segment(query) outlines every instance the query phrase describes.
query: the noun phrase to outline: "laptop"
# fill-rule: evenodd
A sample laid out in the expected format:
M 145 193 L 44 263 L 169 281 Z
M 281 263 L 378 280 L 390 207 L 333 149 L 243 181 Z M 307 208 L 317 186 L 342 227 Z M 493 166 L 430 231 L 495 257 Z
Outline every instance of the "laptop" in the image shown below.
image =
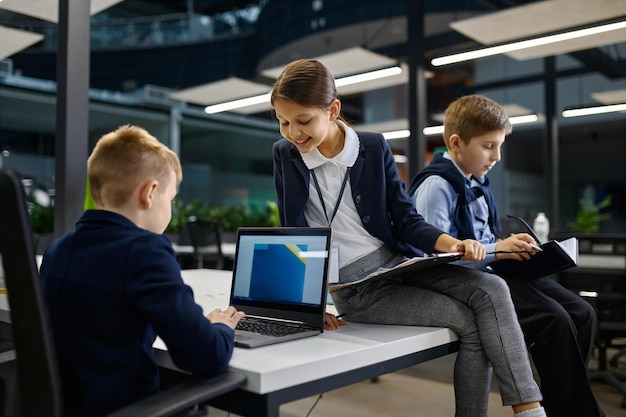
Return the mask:
M 323 332 L 327 296 L 328 270 L 328 259 L 331 237 L 331 228 L 261 227 L 241 227 L 238 231 L 230 299 L 230 304 L 246 313 L 246 317 L 241 320 L 235 331 L 235 346 L 253 348 L 318 335 Z

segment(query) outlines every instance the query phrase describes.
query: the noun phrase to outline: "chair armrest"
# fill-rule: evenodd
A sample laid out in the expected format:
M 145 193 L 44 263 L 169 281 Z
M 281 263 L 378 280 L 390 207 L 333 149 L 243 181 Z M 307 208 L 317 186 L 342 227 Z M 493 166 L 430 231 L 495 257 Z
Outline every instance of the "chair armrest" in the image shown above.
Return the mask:
M 215 377 L 206 379 L 195 379 L 184 382 L 167 389 L 156 394 L 145 398 L 107 415 L 107 417 L 125 417 L 132 416 L 155 417 L 165 417 L 175 415 L 180 412 L 242 386 L 246 380 L 244 375 L 228 372 Z

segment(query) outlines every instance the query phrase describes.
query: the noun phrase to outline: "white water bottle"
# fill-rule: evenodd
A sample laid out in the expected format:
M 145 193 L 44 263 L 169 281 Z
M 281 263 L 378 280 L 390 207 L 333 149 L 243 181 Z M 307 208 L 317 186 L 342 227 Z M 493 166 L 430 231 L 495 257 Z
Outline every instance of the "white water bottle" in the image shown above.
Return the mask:
M 549 220 L 546 216 L 544 212 L 539 212 L 534 220 L 533 224 L 533 228 L 537 236 L 540 241 L 539 244 L 543 243 L 548 242 L 549 238 L 550 226 Z

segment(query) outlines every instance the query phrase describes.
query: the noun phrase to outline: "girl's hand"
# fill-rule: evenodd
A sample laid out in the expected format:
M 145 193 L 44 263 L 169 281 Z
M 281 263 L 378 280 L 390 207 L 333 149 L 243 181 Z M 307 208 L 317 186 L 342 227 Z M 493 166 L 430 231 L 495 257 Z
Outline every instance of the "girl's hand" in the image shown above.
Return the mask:
M 337 329 L 346 325 L 346 321 L 339 319 L 334 315 L 329 313 L 326 313 L 325 318 L 325 325 L 324 329 L 327 330 L 337 330 Z
M 467 239 L 457 243 L 451 247 L 450 252 L 463 252 L 464 254 L 461 260 L 472 261 L 480 261 L 484 259 L 486 255 L 486 250 L 484 246 L 476 240 L 471 239 Z

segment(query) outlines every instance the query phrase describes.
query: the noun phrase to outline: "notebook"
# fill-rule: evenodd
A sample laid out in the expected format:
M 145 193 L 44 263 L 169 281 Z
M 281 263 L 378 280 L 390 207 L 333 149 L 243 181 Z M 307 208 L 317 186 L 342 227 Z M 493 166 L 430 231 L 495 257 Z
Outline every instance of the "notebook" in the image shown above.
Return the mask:
M 242 227 L 238 231 L 230 299 L 230 304 L 246 313 L 246 318 L 241 320 L 235 332 L 235 346 L 252 348 L 321 334 L 323 331 L 327 296 L 328 268 L 328 259 L 331 237 L 331 228 Z M 270 335 L 243 329 L 247 325 L 269 325 L 274 330 L 287 330 L 288 334 Z
M 552 240 L 540 245 L 542 251 L 535 254 L 528 260 L 520 261 L 509 259 L 496 260 L 488 265 L 496 273 L 504 276 L 527 280 L 531 280 L 560 272 L 578 265 L 578 242 L 577 238 L 574 237 L 561 241 Z

